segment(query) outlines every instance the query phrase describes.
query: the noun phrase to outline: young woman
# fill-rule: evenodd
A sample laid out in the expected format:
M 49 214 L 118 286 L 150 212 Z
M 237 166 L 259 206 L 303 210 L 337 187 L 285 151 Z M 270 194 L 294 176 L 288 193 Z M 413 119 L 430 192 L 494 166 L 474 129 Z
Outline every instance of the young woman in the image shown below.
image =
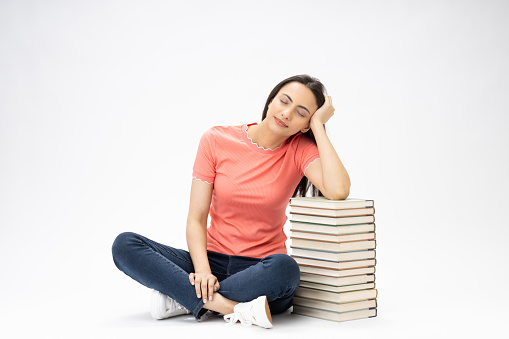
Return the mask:
M 254 324 L 266 328 L 272 327 L 271 315 L 283 312 L 289 308 L 298 286 L 300 277 L 298 265 L 287 253 L 283 228 L 287 218 L 285 212 L 290 196 L 304 196 L 311 185 L 312 195 L 322 195 L 330 199 L 345 199 L 349 195 L 350 181 L 349 176 L 326 134 L 324 124 L 333 116 L 334 110 L 330 96 L 325 94 L 323 85 L 316 79 L 304 74 L 284 79 L 269 94 L 260 123 L 210 128 L 201 138 L 194 166 L 186 233 L 189 252 L 161 244 L 134 233 L 126 232 L 117 236 L 112 249 L 114 262 L 120 270 L 142 284 L 154 290 L 151 297 L 151 314 L 157 320 L 191 312 L 198 321 L 218 312 L 230 323 Z M 212 221 L 207 229 L 207 221 L 209 214 Z

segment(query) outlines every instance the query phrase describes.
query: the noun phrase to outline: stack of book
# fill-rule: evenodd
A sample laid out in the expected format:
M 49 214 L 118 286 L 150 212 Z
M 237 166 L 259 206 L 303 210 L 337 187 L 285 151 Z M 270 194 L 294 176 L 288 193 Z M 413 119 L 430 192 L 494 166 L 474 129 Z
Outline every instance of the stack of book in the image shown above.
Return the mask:
M 342 321 L 374 317 L 377 313 L 377 291 L 375 287 L 375 245 L 374 200 L 351 199 L 341 200 L 331 200 L 321 197 L 300 197 L 290 199 L 291 244 L 292 256 L 300 266 L 301 276 L 299 288 L 293 300 L 293 313 L 337 321 Z

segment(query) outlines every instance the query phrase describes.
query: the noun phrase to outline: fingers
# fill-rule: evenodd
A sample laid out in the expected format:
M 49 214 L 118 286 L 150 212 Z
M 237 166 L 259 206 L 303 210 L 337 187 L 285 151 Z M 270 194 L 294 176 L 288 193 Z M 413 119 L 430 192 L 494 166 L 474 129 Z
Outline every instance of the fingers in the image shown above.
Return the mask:
M 190 273 L 189 276 L 189 278 L 191 285 L 195 286 L 195 290 L 196 292 L 197 298 L 201 298 L 202 292 L 202 279 L 199 277 L 194 274 L 196 273 Z M 206 295 L 206 293 L 203 294 Z
M 196 292 L 197 298 L 201 298 L 202 293 L 201 292 L 201 281 L 199 277 L 198 279 L 194 273 L 190 273 L 189 276 L 190 283 L 195 286 L 195 290 Z
M 201 298 L 201 283 L 194 273 L 190 273 L 189 275 L 189 279 L 192 286 L 193 284 L 195 287 L 196 294 L 198 298 Z
M 201 282 L 201 295 L 203 298 L 203 302 L 206 303 L 207 301 L 207 297 L 208 295 L 207 290 L 208 282 L 207 284 L 207 279 L 203 279 Z
M 332 100 L 331 96 L 324 92 L 323 91 L 324 98 L 326 103 L 330 105 L 331 107 L 332 105 Z
M 195 280 L 195 289 L 197 297 L 197 298 L 201 298 L 202 293 L 201 292 L 201 282 L 200 278 L 196 279 Z
M 212 300 L 213 296 L 213 293 L 218 291 L 220 287 L 219 283 L 216 277 L 212 275 L 204 275 L 192 273 L 189 276 L 190 283 L 195 286 L 196 294 L 198 298 L 202 298 L 205 304 L 208 300 Z
M 332 100 L 331 96 L 327 95 L 325 95 L 325 97 L 326 101 L 331 108 L 333 110 L 334 110 L 333 103 L 332 105 Z
M 335 109 L 332 103 L 332 98 L 324 92 L 323 94 L 324 96 L 324 101 L 323 105 L 319 108 L 317 110 L 313 115 L 311 119 L 312 121 L 316 122 L 321 125 L 326 123 L 334 114 Z
M 209 279 L 208 286 L 208 299 L 211 300 L 212 300 L 213 292 L 214 294 L 214 289 L 215 281 L 213 279 Z

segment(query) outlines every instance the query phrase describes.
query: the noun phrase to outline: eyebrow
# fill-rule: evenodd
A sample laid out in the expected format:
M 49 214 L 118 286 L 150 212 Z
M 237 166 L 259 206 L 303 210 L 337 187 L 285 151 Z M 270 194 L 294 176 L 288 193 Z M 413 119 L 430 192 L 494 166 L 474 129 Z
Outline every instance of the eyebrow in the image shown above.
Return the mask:
M 309 110 L 304 106 L 300 105 L 296 106 L 299 107 L 307 111 L 308 113 L 309 114 L 310 114 Z M 293 103 L 293 101 L 290 96 L 285 93 L 281 93 L 284 95 Z

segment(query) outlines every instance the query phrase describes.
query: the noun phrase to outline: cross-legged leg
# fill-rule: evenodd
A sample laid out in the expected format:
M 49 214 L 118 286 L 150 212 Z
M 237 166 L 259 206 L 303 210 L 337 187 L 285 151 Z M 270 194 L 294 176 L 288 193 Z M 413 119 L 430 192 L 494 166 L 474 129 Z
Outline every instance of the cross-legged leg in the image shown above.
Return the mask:
M 189 253 L 183 250 L 173 248 L 153 241 L 136 233 L 126 232 L 119 235 L 115 240 L 112 247 L 113 260 L 117 267 L 126 274 L 135 280 L 147 287 L 157 290 L 175 300 L 189 310 L 197 319 L 204 313 L 202 300 L 196 297 L 195 287 L 189 283 L 189 273 L 194 271 L 193 265 Z
M 235 260 L 243 260 L 238 257 L 234 257 L 232 265 L 232 275 L 220 282 L 220 288 L 218 292 L 226 299 L 238 302 L 247 302 L 253 300 L 262 295 L 267 296 L 271 313 L 276 314 L 281 313 L 288 309 L 291 305 L 293 297 L 298 288 L 300 277 L 300 271 L 298 266 L 294 259 L 285 254 L 275 254 L 264 258 L 254 265 L 235 273 Z M 205 304 L 205 308 L 213 306 Z

